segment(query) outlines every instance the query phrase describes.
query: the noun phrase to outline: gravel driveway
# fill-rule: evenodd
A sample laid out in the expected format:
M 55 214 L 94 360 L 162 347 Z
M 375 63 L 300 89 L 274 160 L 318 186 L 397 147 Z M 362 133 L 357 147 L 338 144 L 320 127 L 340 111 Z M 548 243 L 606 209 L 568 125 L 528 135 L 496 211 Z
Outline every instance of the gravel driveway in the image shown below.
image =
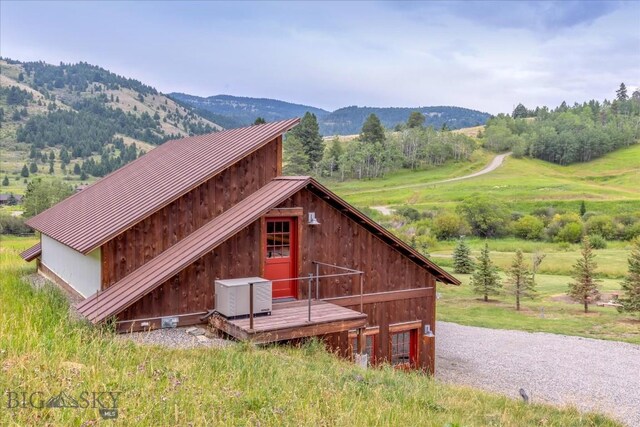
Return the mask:
M 437 322 L 436 377 L 445 382 L 467 385 L 503 394 L 520 400 L 519 388 L 525 389 L 532 403 L 550 403 L 558 405 L 572 405 L 581 410 L 604 413 L 630 426 L 640 426 L 640 346 L 626 343 L 542 333 L 491 329 L 458 325 L 453 323 Z

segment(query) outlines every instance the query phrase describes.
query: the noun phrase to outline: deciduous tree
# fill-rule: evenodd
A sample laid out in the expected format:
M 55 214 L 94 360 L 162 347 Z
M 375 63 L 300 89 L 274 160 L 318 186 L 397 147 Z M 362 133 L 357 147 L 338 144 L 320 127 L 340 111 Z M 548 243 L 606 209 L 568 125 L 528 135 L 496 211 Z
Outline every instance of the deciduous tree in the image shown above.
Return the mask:
M 40 178 L 31 181 L 28 186 L 23 200 L 25 216 L 30 217 L 40 213 L 69 196 L 73 193 L 73 189 L 68 185 L 62 181 L 57 179 L 48 179 L 45 181 Z

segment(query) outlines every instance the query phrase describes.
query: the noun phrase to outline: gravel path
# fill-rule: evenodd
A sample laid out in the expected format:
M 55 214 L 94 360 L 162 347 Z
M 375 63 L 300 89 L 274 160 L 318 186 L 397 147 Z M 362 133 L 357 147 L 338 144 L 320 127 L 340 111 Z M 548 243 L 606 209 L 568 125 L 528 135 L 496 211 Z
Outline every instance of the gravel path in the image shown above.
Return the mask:
M 137 344 L 150 345 L 158 345 L 166 347 L 183 349 L 207 347 L 219 347 L 229 345 L 231 341 L 213 337 L 205 337 L 203 334 L 200 338 L 187 333 L 188 327 L 183 327 L 179 328 L 168 328 L 142 332 L 126 333 L 118 336 L 122 339 L 135 341 Z
M 520 400 L 519 388 L 526 389 L 532 403 L 542 402 L 560 405 L 572 405 L 583 411 L 592 411 L 607 414 L 630 426 L 640 426 L 640 346 L 626 343 L 551 334 L 472 327 L 443 322 L 437 322 L 436 375 L 442 381 L 466 385 L 500 393 Z

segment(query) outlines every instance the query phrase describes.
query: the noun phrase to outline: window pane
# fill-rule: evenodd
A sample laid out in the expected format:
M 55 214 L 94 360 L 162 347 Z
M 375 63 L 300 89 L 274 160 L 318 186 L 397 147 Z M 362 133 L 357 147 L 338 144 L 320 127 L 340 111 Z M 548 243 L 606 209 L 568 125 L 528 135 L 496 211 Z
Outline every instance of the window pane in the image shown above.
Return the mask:
M 289 231 L 289 221 L 287 221 L 282 223 L 282 231 L 288 233 Z
M 267 233 L 272 233 L 274 230 L 274 223 L 269 221 L 267 223 Z

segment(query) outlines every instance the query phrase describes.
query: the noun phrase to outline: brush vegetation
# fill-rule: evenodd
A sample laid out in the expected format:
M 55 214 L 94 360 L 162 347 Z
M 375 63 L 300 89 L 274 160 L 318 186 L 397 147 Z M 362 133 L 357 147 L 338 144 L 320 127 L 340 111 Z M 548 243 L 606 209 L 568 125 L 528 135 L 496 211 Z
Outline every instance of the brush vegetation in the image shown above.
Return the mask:
M 444 385 L 420 373 L 405 373 L 385 367 L 373 370 L 363 370 L 326 352 L 320 344 L 313 341 L 296 348 L 283 346 L 258 348 L 248 345 L 234 345 L 220 349 L 173 350 L 149 346 L 140 346 L 116 337 L 107 329 L 96 328 L 69 318 L 67 300 L 54 288 L 33 289 L 20 277 L 33 271 L 33 266 L 26 266 L 18 257 L 19 252 L 33 243 L 35 239 L 1 238 L 0 263 L 2 270 L 0 293 L 0 390 L 39 391 L 51 396 L 65 390 L 70 396 L 84 390 L 121 392 L 118 400 L 119 416 L 114 425 L 431 425 L 505 425 L 616 426 L 616 422 L 598 414 L 580 414 L 573 408 L 559 409 L 544 405 L 526 405 L 520 402 L 467 388 Z M 100 421 L 99 411 L 88 409 L 24 409 L 1 410 L 0 425 L 89 425 Z

